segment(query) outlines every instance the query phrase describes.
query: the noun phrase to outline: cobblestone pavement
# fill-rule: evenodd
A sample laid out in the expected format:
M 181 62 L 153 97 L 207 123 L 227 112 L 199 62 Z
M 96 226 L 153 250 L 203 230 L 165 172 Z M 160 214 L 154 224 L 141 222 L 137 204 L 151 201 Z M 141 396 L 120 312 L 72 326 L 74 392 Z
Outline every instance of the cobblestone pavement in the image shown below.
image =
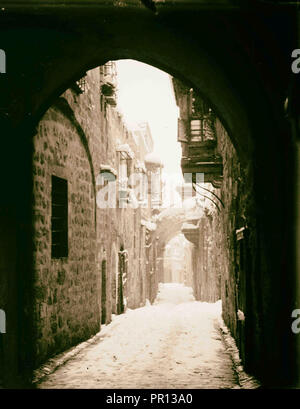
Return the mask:
M 218 317 L 220 313 L 220 304 L 210 304 L 193 301 L 182 302 L 178 303 L 161 298 L 155 305 L 143 307 L 135 310 L 128 310 L 125 314 L 114 317 L 112 323 L 104 327 L 97 342 L 89 345 L 53 373 L 43 379 L 37 388 L 69 388 L 73 389 L 86 388 L 112 388 L 121 389 L 126 388 L 149 389 L 169 388 L 173 389 L 190 388 L 236 388 L 238 384 L 231 358 L 224 345 L 218 324 Z

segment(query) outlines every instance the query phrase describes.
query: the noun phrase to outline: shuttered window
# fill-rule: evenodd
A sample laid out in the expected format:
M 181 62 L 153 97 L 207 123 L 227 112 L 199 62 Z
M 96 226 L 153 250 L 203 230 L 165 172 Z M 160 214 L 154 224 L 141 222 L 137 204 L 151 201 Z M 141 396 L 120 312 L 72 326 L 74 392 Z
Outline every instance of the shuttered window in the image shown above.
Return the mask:
M 202 120 L 198 120 L 194 119 L 195 120 L 191 120 L 190 127 L 191 125 L 191 137 L 192 141 L 197 140 L 202 141 L 203 137 L 203 125 Z
M 60 258 L 68 256 L 68 184 L 67 180 L 54 176 L 52 176 L 52 202 L 51 225 L 51 237 L 52 235 L 51 254 L 52 258 Z

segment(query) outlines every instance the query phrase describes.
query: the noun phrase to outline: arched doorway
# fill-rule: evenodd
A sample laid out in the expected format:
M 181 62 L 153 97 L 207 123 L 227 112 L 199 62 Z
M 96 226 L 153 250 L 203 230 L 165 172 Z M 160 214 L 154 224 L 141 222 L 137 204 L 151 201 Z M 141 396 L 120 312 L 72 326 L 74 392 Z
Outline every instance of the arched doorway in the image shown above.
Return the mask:
M 111 256 L 111 272 L 112 270 L 111 277 L 111 284 L 112 304 L 112 314 L 117 314 L 117 310 L 118 290 L 117 284 L 118 282 L 118 267 L 119 263 L 118 261 L 119 257 L 116 248 L 115 244 L 114 244 L 112 249 Z
M 124 295 L 124 281 L 126 277 L 127 271 L 127 253 L 123 246 L 121 246 L 119 253 L 118 275 L 117 292 L 117 312 L 118 314 L 122 314 L 125 310 Z
M 106 324 L 107 316 L 107 283 L 106 285 L 107 280 L 106 261 L 107 260 L 103 260 L 101 266 L 101 275 L 102 281 L 101 301 L 101 307 L 102 305 L 101 312 L 101 324 Z

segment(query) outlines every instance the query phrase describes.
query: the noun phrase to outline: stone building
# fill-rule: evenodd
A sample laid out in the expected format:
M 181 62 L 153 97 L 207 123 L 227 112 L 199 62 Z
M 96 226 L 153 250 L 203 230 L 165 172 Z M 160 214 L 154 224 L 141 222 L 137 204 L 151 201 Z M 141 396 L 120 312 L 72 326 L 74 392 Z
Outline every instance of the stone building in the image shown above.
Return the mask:
M 117 81 L 115 64 L 111 62 L 90 71 L 57 99 L 39 123 L 34 140 L 34 226 L 35 310 L 36 366 L 47 358 L 97 333 L 101 324 L 109 323 L 112 315 L 122 313 L 126 307 L 135 308 L 144 304 L 147 298 L 153 299 L 156 287 L 153 283 L 154 268 L 148 271 L 146 237 L 149 232 L 151 210 L 147 204 L 147 194 L 134 195 L 130 179 L 132 175 L 146 175 L 144 157 L 152 151 L 153 143 L 149 127 L 144 123 L 132 130 L 127 129 L 116 107 L 116 93 Z
M 250 164 L 242 166 L 237 153 L 224 127 L 211 109 L 203 100 L 196 91 L 183 84 L 177 79 L 173 79 L 174 88 L 177 102 L 180 109 L 180 117 L 178 123 L 178 139 L 181 143 L 183 152 L 181 164 L 183 173 L 188 181 L 192 183 L 196 202 L 203 211 L 201 216 L 190 217 L 182 227 L 182 232 L 193 245 L 194 294 L 197 300 L 213 302 L 222 298 L 223 317 L 226 324 L 235 338 L 240 349 L 242 358 L 249 371 L 254 370 L 251 366 L 251 345 L 258 345 L 261 334 L 260 323 L 255 317 L 259 302 L 255 280 L 258 272 L 253 263 L 258 253 L 255 225 L 253 188 Z M 246 320 L 240 320 L 243 315 Z M 244 361 L 247 353 L 248 360 Z

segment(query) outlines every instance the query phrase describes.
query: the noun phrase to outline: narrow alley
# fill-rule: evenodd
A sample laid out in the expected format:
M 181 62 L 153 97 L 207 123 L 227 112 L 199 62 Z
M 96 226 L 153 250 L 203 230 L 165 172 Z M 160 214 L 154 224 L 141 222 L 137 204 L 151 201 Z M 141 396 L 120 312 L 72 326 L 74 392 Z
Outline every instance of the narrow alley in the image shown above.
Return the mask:
M 300 388 L 300 90 L 300 23 L 299 2 L 275 0 L 219 0 L 93 1 L 76 0 L 26 1 L 2 0 L 0 17 L 0 128 L 1 132 L 0 257 L 0 389 L 106 389 L 173 389 L 209 389 Z
M 218 324 L 218 319 L 221 313 L 221 306 L 220 301 L 214 303 L 196 302 L 192 294 L 192 289 L 181 284 L 174 283 L 160 284 L 160 290 L 153 306 L 149 304 L 139 309 L 129 310 L 123 315 L 115 316 L 111 324 L 102 329 L 99 340 L 86 348 L 43 380 L 38 387 L 43 389 L 54 388 L 69 388 L 73 389 L 88 388 L 120 388 L 157 389 L 164 388 L 169 389 L 236 388 L 238 385 L 231 358 L 224 345 Z

